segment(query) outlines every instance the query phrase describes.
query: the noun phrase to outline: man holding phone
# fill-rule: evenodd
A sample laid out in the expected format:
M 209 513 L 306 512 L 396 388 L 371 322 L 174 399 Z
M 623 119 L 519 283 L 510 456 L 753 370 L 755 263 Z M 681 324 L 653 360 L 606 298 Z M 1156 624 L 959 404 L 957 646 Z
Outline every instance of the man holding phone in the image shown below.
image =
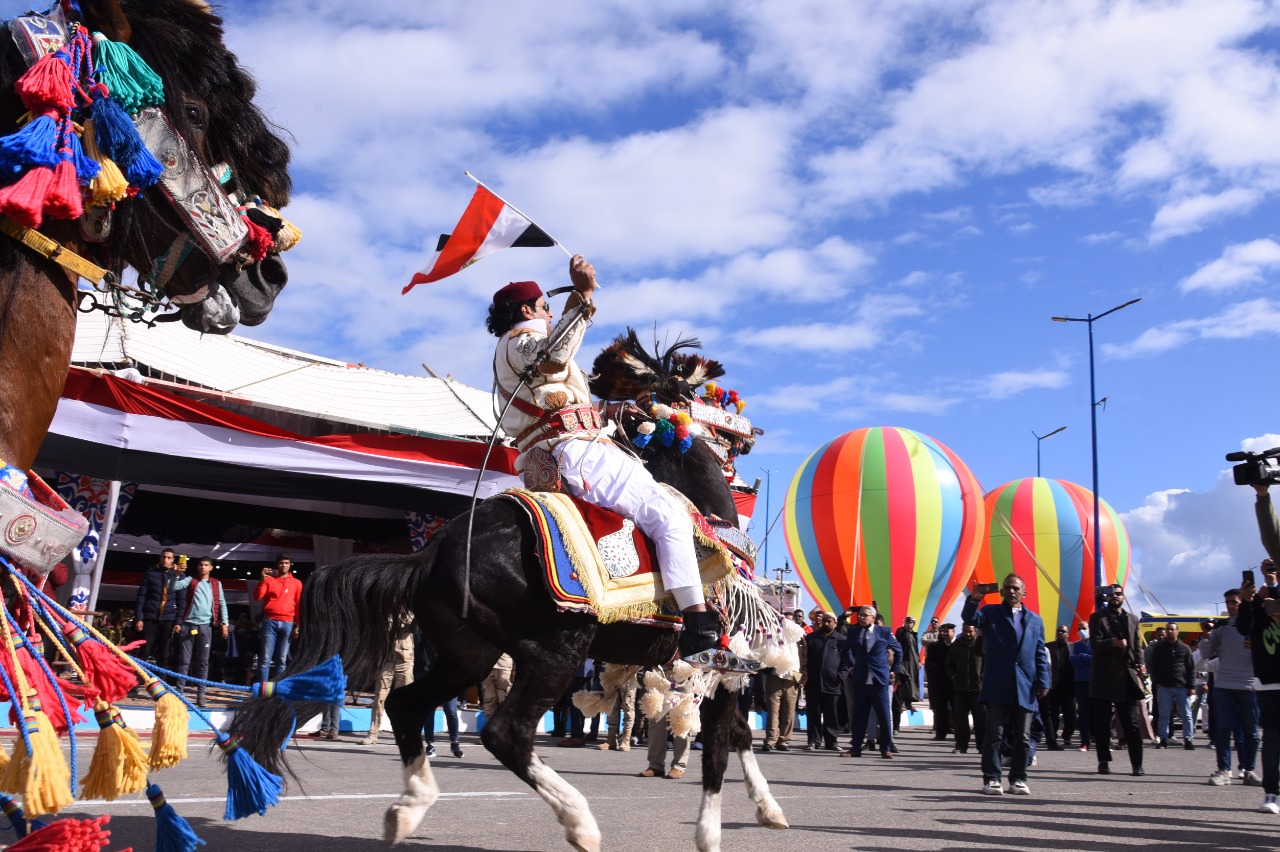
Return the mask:
M 278 679 L 286 668 L 290 641 L 296 631 L 297 614 L 302 590 L 302 582 L 292 575 L 292 558 L 283 553 L 278 556 L 275 568 L 263 567 L 261 579 L 253 593 L 254 599 L 262 602 L 264 619 L 261 628 L 261 650 L 258 675 L 259 682 Z

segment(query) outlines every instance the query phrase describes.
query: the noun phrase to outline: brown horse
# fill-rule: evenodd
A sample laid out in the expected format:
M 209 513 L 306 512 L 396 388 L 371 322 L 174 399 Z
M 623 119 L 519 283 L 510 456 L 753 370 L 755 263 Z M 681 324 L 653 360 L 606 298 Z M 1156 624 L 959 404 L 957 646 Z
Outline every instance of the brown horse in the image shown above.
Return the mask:
M 224 45 L 221 20 L 203 3 L 185 0 L 81 0 L 83 25 L 114 41 L 128 43 L 161 76 L 165 86 L 164 115 L 206 166 L 227 163 L 242 198 L 255 193 L 276 209 L 290 200 L 289 149 L 253 103 L 255 83 Z M 0 459 L 22 469 L 30 468 L 54 414 L 69 365 L 78 305 L 77 276 L 5 235 L 0 239 Z M 263 320 L 288 275 L 277 254 L 251 264 L 219 263 L 199 250 L 192 252 L 163 287 L 167 296 L 180 299 L 182 322 L 204 332 L 227 333 L 233 325 L 228 316 L 250 325 Z M 82 238 L 79 223 L 48 221 L 39 230 L 61 246 L 118 275 L 129 265 L 143 277 L 186 227 L 161 192 L 154 187 L 117 204 L 106 241 L 91 244 Z M 7 33 L 0 34 L 0 133 L 12 133 L 25 109 L 12 87 L 27 65 Z

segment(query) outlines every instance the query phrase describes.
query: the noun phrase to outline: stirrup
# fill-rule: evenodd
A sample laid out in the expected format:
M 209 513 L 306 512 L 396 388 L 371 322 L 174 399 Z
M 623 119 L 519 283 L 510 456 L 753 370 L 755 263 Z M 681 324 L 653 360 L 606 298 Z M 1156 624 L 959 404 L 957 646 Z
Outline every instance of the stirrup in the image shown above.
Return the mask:
M 730 650 L 717 648 L 712 648 L 682 658 L 682 661 L 696 668 L 709 669 L 727 673 L 742 673 L 753 674 L 761 670 L 763 664 L 759 661 L 744 660 Z

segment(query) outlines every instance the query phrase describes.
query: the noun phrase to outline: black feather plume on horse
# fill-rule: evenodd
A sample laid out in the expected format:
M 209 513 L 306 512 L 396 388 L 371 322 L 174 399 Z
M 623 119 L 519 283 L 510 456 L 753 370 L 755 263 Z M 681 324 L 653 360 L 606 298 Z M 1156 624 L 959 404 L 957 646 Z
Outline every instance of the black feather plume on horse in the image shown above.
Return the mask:
M 725 370 L 720 363 L 697 354 L 682 351 L 702 346 L 697 337 L 682 338 L 660 353 L 650 353 L 640 342 L 634 329 L 629 328 L 598 355 L 593 364 L 590 385 L 592 391 L 597 397 L 608 400 L 637 400 L 643 398 L 668 405 L 688 399 L 696 389 L 706 382 L 724 375 Z

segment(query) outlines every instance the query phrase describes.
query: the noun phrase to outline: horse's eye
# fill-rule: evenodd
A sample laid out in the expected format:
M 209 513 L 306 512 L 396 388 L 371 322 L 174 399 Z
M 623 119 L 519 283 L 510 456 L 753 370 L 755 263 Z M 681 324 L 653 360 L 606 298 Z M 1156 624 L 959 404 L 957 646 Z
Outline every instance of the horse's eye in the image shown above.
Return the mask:
M 201 128 L 204 126 L 204 113 L 201 107 L 196 104 L 189 103 L 184 105 L 184 114 L 187 121 L 192 127 Z

